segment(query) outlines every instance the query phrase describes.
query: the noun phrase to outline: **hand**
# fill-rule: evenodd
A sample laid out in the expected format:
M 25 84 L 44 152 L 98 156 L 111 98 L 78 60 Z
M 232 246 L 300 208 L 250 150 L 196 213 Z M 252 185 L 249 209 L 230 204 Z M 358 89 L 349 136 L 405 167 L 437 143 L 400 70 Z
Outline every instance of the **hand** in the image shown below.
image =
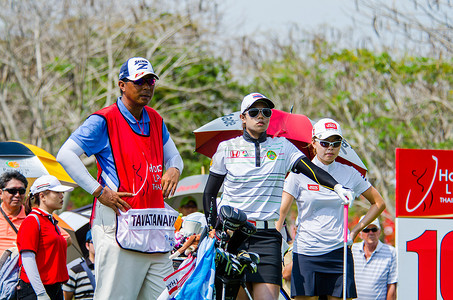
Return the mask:
M 351 207 L 353 203 L 354 199 L 354 193 L 351 189 L 343 187 L 341 184 L 337 184 L 334 186 L 334 190 L 339 196 L 342 201 L 342 204 L 345 205 L 349 204 L 349 207 Z
M 113 209 L 118 216 L 120 215 L 119 209 L 120 210 L 124 212 L 125 212 L 132 207 L 124 200 L 120 198 L 123 197 L 132 197 L 133 195 L 132 193 L 122 192 L 116 192 L 110 189 L 109 187 L 105 186 L 103 192 L 100 197 L 97 198 L 102 204 L 109 207 Z
M 37 299 L 40 300 L 51 300 L 47 293 L 45 291 L 43 294 L 37 295 Z
M 347 246 L 351 246 L 354 242 L 355 237 L 354 236 L 353 232 L 350 232 L 348 236 L 347 245 Z
M 173 167 L 168 169 L 162 177 L 161 183 L 162 185 L 162 189 L 163 197 L 166 198 L 173 196 L 176 190 L 180 175 L 180 171 L 176 168 Z

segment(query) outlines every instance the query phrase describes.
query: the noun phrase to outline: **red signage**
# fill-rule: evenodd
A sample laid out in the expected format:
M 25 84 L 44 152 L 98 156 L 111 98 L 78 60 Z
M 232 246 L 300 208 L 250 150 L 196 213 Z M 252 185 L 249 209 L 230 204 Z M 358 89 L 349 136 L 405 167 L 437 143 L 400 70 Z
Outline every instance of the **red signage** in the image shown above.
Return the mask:
M 396 217 L 448 218 L 453 218 L 453 150 L 432 150 L 410 149 L 396 149 Z

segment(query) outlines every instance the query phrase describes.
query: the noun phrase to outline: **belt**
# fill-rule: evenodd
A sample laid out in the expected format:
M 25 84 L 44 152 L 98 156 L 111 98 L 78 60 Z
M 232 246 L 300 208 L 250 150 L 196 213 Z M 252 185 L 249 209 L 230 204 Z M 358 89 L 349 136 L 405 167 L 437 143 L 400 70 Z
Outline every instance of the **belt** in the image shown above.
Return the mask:
M 276 229 L 275 220 L 266 221 L 256 220 L 248 220 L 248 222 L 252 223 L 258 229 Z

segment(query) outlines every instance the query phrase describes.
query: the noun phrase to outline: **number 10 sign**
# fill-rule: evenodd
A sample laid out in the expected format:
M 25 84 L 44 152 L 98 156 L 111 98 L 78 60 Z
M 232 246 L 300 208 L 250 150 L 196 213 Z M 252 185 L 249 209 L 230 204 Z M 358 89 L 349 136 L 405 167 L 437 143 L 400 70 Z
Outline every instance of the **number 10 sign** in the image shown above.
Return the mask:
M 439 299 L 453 299 L 453 285 L 451 281 L 453 275 L 453 151 L 443 150 L 396 149 L 396 244 L 398 256 L 398 284 L 397 293 L 398 299 L 418 299 L 422 300 Z

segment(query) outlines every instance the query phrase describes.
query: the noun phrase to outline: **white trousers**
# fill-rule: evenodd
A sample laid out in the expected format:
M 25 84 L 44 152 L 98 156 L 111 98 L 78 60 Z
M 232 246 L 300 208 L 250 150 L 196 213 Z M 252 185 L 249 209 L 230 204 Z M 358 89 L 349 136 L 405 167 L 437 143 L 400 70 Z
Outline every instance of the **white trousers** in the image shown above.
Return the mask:
M 173 272 L 172 262 L 169 258 L 169 253 L 159 254 L 147 254 L 123 249 L 119 247 L 115 239 L 116 223 L 116 215 L 112 209 L 97 202 L 96 207 L 95 216 L 92 226 L 92 234 L 95 250 L 95 273 L 96 287 L 94 299 L 104 300 L 107 299 L 125 299 L 129 300 L 142 299 L 157 299 L 165 288 L 163 279 Z

